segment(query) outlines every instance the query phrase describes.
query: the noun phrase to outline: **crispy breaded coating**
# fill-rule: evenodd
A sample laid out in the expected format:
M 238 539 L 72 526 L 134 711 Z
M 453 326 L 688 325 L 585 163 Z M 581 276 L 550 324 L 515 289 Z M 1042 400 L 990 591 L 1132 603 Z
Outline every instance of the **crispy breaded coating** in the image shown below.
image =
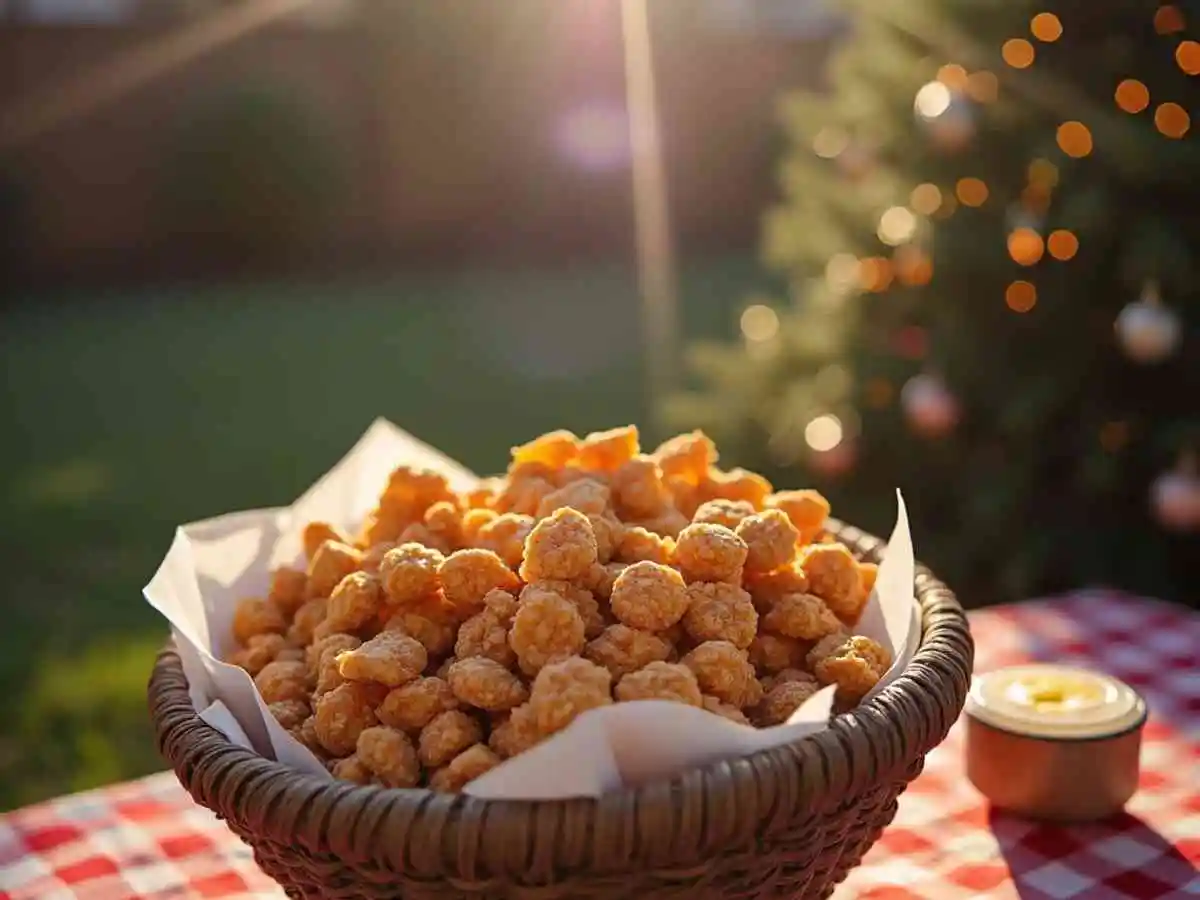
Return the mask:
M 438 767 L 446 764 L 457 755 L 483 739 L 482 727 L 477 719 L 461 710 L 452 710 L 437 714 L 420 733 L 418 741 L 418 756 L 422 764 L 428 767 Z
M 777 673 L 790 669 L 799 669 L 805 665 L 805 657 L 812 644 L 801 640 L 767 632 L 757 635 L 748 648 L 749 659 L 761 673 Z
M 266 703 L 270 704 L 293 700 L 306 701 L 309 695 L 307 677 L 307 668 L 303 662 L 289 661 L 274 661 L 267 664 L 254 678 L 255 685 Z
M 411 739 L 403 731 L 385 726 L 373 726 L 362 731 L 358 737 L 355 754 L 362 765 L 386 786 L 396 788 L 412 788 L 417 786 L 421 779 L 421 766 Z
M 261 635 L 274 633 L 280 635 L 288 629 L 287 615 L 273 602 L 262 598 L 248 598 L 239 601 L 235 608 L 232 627 L 234 637 L 239 645 L 247 645 L 251 638 Z
M 597 637 L 588 643 L 583 654 L 585 658 L 608 669 L 615 683 L 630 672 L 636 671 L 655 661 L 666 661 L 671 651 L 671 644 L 660 636 L 618 623 L 607 628 Z
M 684 528 L 677 540 L 675 552 L 675 562 L 683 576 L 688 582 L 699 581 L 727 581 L 739 583 L 748 554 L 748 548 L 743 540 L 732 531 L 720 525 L 704 524 L 692 524 Z
M 253 634 L 247 641 L 245 646 L 235 651 L 230 658 L 230 662 L 244 669 L 253 678 L 269 663 L 275 660 L 277 656 L 288 643 L 282 634 L 272 633 Z
M 376 724 L 375 708 L 385 695 L 387 689 L 381 685 L 364 682 L 345 682 L 332 690 L 319 696 L 314 703 L 315 732 L 320 743 L 331 756 L 340 757 L 348 755 L 354 751 L 359 736 L 363 730 Z
M 625 675 L 616 686 L 615 694 L 618 701 L 625 702 L 640 700 L 665 700 L 698 707 L 703 707 L 702 693 L 694 672 L 685 665 L 663 662 L 653 662 L 639 670 Z
M 755 670 L 748 660 L 746 653 L 727 641 L 708 641 L 700 644 L 682 658 L 681 663 L 694 673 L 702 691 L 736 707 L 741 708 L 754 705 L 761 699 L 762 689 L 757 679 Z
M 356 571 L 345 576 L 334 589 L 330 595 L 324 622 L 326 631 L 354 632 L 378 618 L 383 602 L 383 591 L 379 579 L 364 572 Z
M 447 681 L 437 677 L 431 676 L 419 678 L 390 691 L 376 710 L 379 721 L 388 726 L 410 732 L 419 732 L 438 714 L 458 708 L 459 702 Z
M 560 731 L 586 711 L 611 704 L 611 676 L 608 670 L 578 656 L 574 656 L 548 664 L 542 668 L 532 684 L 528 708 L 539 733 L 544 736 Z M 512 715 L 517 716 L 519 709 Z
M 692 432 L 678 435 L 663 442 L 655 451 L 653 455 L 665 476 L 681 478 L 692 484 L 697 484 L 706 479 L 709 469 L 719 458 L 714 442 L 701 431 L 697 430 Z
M 834 543 L 822 543 L 806 547 L 800 557 L 799 564 L 809 580 L 810 592 L 823 599 L 835 615 L 855 620 L 863 602 L 861 573 L 857 562 L 845 545 Z
M 613 472 L 634 457 L 639 452 L 639 436 L 637 426 L 629 425 L 605 431 L 589 433 L 580 444 L 577 462 L 583 470 Z
M 786 723 L 799 707 L 819 690 L 819 685 L 805 681 L 788 681 L 778 683 L 767 692 L 759 703 L 751 712 L 752 721 L 759 727 L 770 727 Z
M 507 759 L 517 755 L 531 748 L 541 741 L 545 735 L 539 728 L 535 710 L 527 703 L 512 710 L 510 715 L 494 726 L 488 741 L 489 747 L 502 759 Z
M 683 627 L 692 640 L 698 643 L 709 641 L 727 641 L 741 649 L 748 648 L 756 637 L 759 618 L 749 594 L 737 585 L 724 582 L 696 582 L 687 586 L 688 606 L 682 621 Z
M 618 561 L 625 563 L 632 563 L 642 561 L 649 561 L 667 565 L 671 563 L 675 547 L 675 541 L 669 537 L 663 537 L 640 526 L 632 526 L 624 529 L 620 540 L 615 549 L 615 556 Z
M 839 698 L 856 703 L 877 684 L 891 665 L 891 654 L 878 642 L 863 636 L 853 636 L 846 640 L 830 653 L 814 662 L 813 669 L 818 679 L 823 683 L 836 685 Z
M 689 601 L 686 585 L 678 570 L 653 562 L 637 562 L 625 568 L 614 582 L 610 599 L 613 614 L 624 624 L 649 632 L 661 631 L 680 621 L 687 609 Z
M 363 555 L 361 551 L 348 544 L 326 539 L 317 549 L 310 560 L 307 575 L 308 581 L 307 592 L 310 597 L 328 597 L 342 580 L 360 567 Z
M 583 650 L 586 639 L 586 624 L 576 605 L 555 591 L 547 589 L 531 590 L 527 587 L 522 595 L 509 635 L 509 644 L 516 655 L 522 671 L 529 675 L 535 675 L 550 662 L 579 654 Z
M 780 598 L 763 618 L 763 627 L 771 632 L 800 640 L 815 641 L 840 630 L 842 625 L 823 600 L 812 594 L 788 594 Z
M 511 570 L 519 568 L 524 557 L 525 543 L 536 522 L 532 516 L 510 513 L 505 513 L 482 525 L 474 538 L 475 546 L 495 553 Z
M 556 430 L 544 434 L 524 444 L 511 448 L 512 464 L 531 463 L 540 463 L 552 469 L 559 469 L 576 459 L 578 455 L 580 442 L 575 434 L 567 430 Z
M 510 591 L 515 590 L 519 584 L 518 578 L 498 555 L 489 550 L 471 548 L 457 551 L 446 557 L 437 570 L 445 598 L 456 610 L 462 619 L 478 612 L 482 607 L 484 597 L 494 589 Z
M 747 572 L 767 573 L 791 564 L 796 556 L 796 543 L 799 533 L 784 513 L 773 508 L 744 518 L 738 525 L 735 533 L 747 544 L 748 552 L 745 568 Z
M 527 582 L 549 579 L 571 580 L 581 578 L 598 559 L 596 536 L 591 522 L 586 515 L 570 508 L 561 508 L 537 523 L 526 540 L 524 558 L 520 568 L 521 578 Z
M 696 510 L 692 518 L 692 524 L 713 524 L 720 525 L 736 532 L 737 527 L 744 519 L 755 514 L 755 507 L 747 501 L 737 500 L 714 499 L 702 503 Z
M 305 556 L 309 561 L 314 558 L 322 544 L 327 540 L 346 545 L 353 544 L 350 536 L 335 526 L 327 522 L 313 521 L 306 525 L 302 532 L 302 542 Z
M 307 600 L 307 575 L 304 571 L 288 567 L 281 567 L 272 571 L 270 585 L 267 599 L 287 616 L 291 616 Z
M 611 500 L 610 487 L 592 478 L 583 478 L 571 482 L 543 497 L 535 514 L 535 518 L 540 519 L 547 517 L 557 510 L 569 507 L 588 516 L 600 515 L 608 510 Z
M 467 784 L 489 771 L 501 762 L 500 758 L 484 744 L 475 744 L 460 753 L 444 767 L 434 772 L 430 779 L 430 788 L 435 791 L 444 792 L 461 792 Z
M 487 711 L 500 711 L 509 710 L 526 702 L 530 693 L 521 679 L 499 663 L 483 657 L 474 657 L 457 661 L 449 668 L 448 681 L 455 696 L 464 704 Z
M 709 695 L 703 695 L 702 700 L 703 708 L 709 712 L 727 719 L 738 724 L 749 725 L 750 721 L 747 717 L 739 708 L 723 702 L 716 697 Z
M 779 509 L 786 514 L 799 533 L 799 543 L 804 544 L 811 544 L 822 532 L 831 509 L 829 502 L 816 490 L 793 490 L 778 492 L 768 497 L 764 504 L 769 508 Z
M 355 681 L 372 681 L 391 687 L 397 687 L 416 679 L 424 670 L 428 661 L 427 652 L 420 642 L 398 631 L 385 631 L 354 649 L 344 651 L 336 656 L 338 669 L 343 678 Z
M 654 457 L 638 454 L 614 470 L 611 479 L 613 504 L 623 519 L 653 518 L 672 503 L 673 499 L 664 482 L 662 472 Z

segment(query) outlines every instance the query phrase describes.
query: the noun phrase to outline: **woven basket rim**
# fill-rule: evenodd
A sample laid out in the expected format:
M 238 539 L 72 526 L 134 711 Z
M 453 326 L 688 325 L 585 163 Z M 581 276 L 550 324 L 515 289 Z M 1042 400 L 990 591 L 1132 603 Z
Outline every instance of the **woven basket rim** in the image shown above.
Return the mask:
M 966 617 L 954 594 L 923 565 L 918 564 L 914 588 L 923 626 L 919 647 L 906 669 L 874 697 L 832 719 L 827 729 L 783 746 L 698 766 L 662 780 L 617 790 L 599 797 L 550 800 L 493 800 L 414 789 L 356 786 L 303 773 L 235 745 L 200 718 L 193 706 L 180 660 L 170 643 L 159 654 L 148 687 L 150 710 L 160 749 L 192 796 L 243 830 L 256 833 L 271 810 L 249 810 L 233 796 L 252 782 L 274 807 L 304 805 L 327 810 L 340 803 L 379 807 L 379 816 L 433 817 L 439 829 L 453 828 L 456 817 L 469 821 L 470 839 L 479 843 L 503 842 L 512 826 L 532 840 L 527 828 L 530 808 L 573 817 L 586 816 L 589 829 L 603 828 L 606 816 L 673 802 L 676 791 L 705 791 L 707 804 L 719 805 L 746 790 L 745 780 L 757 781 L 760 788 L 782 784 L 794 790 L 790 802 L 806 802 L 832 810 L 844 805 L 859 792 L 885 780 L 905 781 L 904 771 L 940 742 L 960 713 L 973 662 L 973 648 Z M 885 542 L 839 520 L 830 519 L 826 529 L 864 560 L 877 561 Z M 335 853 L 362 854 L 362 835 L 351 844 L 326 827 L 329 818 L 317 816 L 311 833 L 296 835 L 299 843 Z M 381 867 L 396 866 L 397 848 L 372 847 L 372 854 Z M 845 765 L 829 765 L 830 760 L 844 759 Z M 442 874 L 453 871 L 452 861 Z

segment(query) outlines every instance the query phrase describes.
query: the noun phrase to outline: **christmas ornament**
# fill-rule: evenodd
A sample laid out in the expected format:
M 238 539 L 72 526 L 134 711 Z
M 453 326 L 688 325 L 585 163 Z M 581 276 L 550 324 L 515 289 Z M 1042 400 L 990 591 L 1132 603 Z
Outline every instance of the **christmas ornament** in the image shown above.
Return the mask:
M 914 113 L 936 149 L 946 152 L 961 150 L 974 138 L 977 128 L 977 113 L 975 103 L 965 93 L 949 87 L 940 81 L 932 81 L 923 86 L 918 92 L 914 101 Z
M 1173 531 L 1186 532 L 1200 530 L 1200 477 L 1197 473 L 1194 460 L 1189 458 L 1182 462 L 1175 470 L 1164 473 L 1155 480 L 1151 489 L 1151 505 L 1156 518 L 1163 527 Z
M 1182 329 L 1178 315 L 1172 310 L 1162 304 L 1157 287 L 1152 281 L 1143 288 L 1141 298 L 1129 304 L 1119 313 L 1114 325 L 1116 334 L 1122 348 L 1128 357 L 1137 363 L 1157 363 L 1169 358 L 1176 350 L 1180 342 Z
M 934 374 L 924 373 L 911 377 L 901 390 L 901 404 L 907 420 L 916 432 L 927 437 L 940 437 L 952 430 L 957 423 L 960 413 L 958 400 L 941 379 Z
M 836 479 L 846 474 L 853 469 L 857 461 L 858 450 L 856 442 L 852 438 L 842 441 L 832 448 L 827 450 L 809 450 L 808 465 L 811 470 L 827 478 Z

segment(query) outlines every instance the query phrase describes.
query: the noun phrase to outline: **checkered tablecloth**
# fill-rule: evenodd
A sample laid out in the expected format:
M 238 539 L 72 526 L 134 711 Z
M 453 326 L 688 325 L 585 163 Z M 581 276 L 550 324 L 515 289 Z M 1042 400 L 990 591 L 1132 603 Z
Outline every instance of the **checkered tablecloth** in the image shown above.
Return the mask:
M 1151 714 L 1145 735 L 1140 789 L 1123 816 L 1100 824 L 1068 828 L 1037 825 L 991 811 L 963 776 L 962 734 L 959 726 L 928 758 L 925 771 L 903 796 L 895 822 L 834 897 L 838 900 L 1002 898 L 1045 900 L 1074 897 L 1101 900 L 1200 897 L 1200 615 L 1155 602 L 1102 593 L 1089 593 L 983 611 L 972 616 L 980 671 L 1031 660 L 1052 660 L 1104 669 L 1136 686 L 1150 702 Z M 242 900 L 282 900 L 284 894 L 256 868 L 249 849 L 188 797 L 169 772 L 49 802 L 0 817 L 0 900 L 125 900 L 129 898 L 238 898 Z

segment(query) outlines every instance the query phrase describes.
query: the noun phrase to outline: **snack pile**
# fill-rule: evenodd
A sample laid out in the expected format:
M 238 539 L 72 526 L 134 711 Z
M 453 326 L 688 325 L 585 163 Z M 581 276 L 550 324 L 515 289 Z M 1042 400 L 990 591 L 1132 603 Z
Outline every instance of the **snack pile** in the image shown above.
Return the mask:
M 651 454 L 641 454 L 635 426 L 587 435 L 555 430 L 515 449 L 506 476 L 486 479 L 470 492 L 454 493 L 441 474 L 403 466 L 392 472 L 375 508 L 356 536 L 316 521 L 304 529 L 306 567 L 274 570 L 267 596 L 240 600 L 233 619 L 234 663 L 248 671 L 277 721 L 327 765 L 334 776 L 351 782 L 451 792 L 565 728 L 582 712 L 616 702 L 651 699 L 686 703 L 742 724 L 766 727 L 782 724 L 823 685 L 835 685 L 840 706 L 853 706 L 879 681 L 892 662 L 887 648 L 853 631 L 876 579 L 876 566 L 861 563 L 823 531 L 830 504 L 815 490 L 777 491 L 760 475 L 740 469 L 721 471 L 713 442 L 699 431 L 672 437 Z

